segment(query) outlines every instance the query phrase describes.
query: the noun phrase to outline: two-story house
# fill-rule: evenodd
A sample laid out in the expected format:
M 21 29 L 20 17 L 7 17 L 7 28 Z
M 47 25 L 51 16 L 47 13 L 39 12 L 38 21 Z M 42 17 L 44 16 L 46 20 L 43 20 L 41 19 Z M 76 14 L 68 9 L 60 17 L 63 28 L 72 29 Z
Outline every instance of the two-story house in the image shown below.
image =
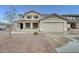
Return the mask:
M 60 15 L 54 13 L 52 14 L 41 14 L 38 12 L 32 10 L 30 11 L 29 11 L 25 13 L 21 16 L 20 16 L 19 20 L 16 21 L 17 25 L 17 31 L 37 31 L 50 32 L 62 32 L 67 31 L 67 19 Z

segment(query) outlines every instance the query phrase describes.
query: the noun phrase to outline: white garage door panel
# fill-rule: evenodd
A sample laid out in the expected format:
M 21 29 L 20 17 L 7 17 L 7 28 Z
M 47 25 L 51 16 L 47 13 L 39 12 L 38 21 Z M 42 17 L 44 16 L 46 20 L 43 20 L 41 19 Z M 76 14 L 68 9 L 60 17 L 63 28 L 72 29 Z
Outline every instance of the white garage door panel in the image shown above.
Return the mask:
M 58 22 L 58 23 L 53 22 L 52 24 L 52 22 L 48 23 L 47 22 L 42 24 L 43 28 L 42 26 L 43 30 L 44 31 L 48 31 L 59 32 L 63 32 L 64 28 L 64 23 L 62 22 L 63 23 Z

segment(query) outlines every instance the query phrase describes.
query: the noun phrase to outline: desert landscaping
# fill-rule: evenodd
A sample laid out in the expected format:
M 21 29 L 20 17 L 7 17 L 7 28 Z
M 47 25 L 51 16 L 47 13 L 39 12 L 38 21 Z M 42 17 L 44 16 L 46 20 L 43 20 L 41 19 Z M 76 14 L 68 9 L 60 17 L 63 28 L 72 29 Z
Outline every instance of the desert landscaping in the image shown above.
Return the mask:
M 44 32 L 32 33 L 34 32 L 12 32 L 11 35 L 11 39 L 9 36 L 9 32 L 5 31 L 1 31 L 0 34 L 0 52 L 3 53 L 50 53 L 65 52 L 71 52 L 69 51 L 74 52 L 76 52 L 74 51 L 79 52 L 78 50 L 79 49 L 79 48 L 76 48 L 76 46 L 79 45 L 79 36 L 78 35 L 74 35 L 74 30 L 73 33 L 72 31 L 73 35 L 69 34 L 71 35 L 67 34 L 62 34 L 64 35 L 60 34 L 55 34 L 57 35 L 49 33 L 50 34 L 48 34 Z M 76 50 L 74 49 L 78 49 L 77 50 Z M 72 45 L 71 43 L 72 41 Z M 76 40 L 78 41 L 75 41 Z M 67 51 L 64 51 L 65 50 Z
M 37 53 L 45 52 L 43 53 L 49 52 L 47 53 L 51 52 L 49 53 L 53 52 L 57 52 L 53 46 L 53 45 L 50 44 L 45 36 L 46 35 L 44 35 L 41 33 L 36 36 L 35 36 L 31 33 L 12 33 L 12 39 L 9 39 L 8 34 L 7 32 L 1 32 L 0 35 L 0 52 L 6 52 L 4 53 L 8 52 L 9 53 L 14 52 L 12 53 L 16 52 L 17 53 L 18 52 L 19 53 L 23 52 L 21 53 L 25 52 L 29 53 L 36 52 L 34 53 L 39 52 Z
M 56 13 L 52 13 L 52 7 L 51 5 L 51 10 L 49 14 L 48 11 L 43 14 L 43 12 L 45 11 L 41 12 L 37 10 L 34 10 L 30 8 L 28 8 L 26 5 L 25 7 L 19 6 L 4 6 L 0 8 L 2 8 L 3 10 L 4 7 L 4 11 L 2 10 L 1 14 L 0 15 L 3 15 L 3 17 L 1 17 L 0 26 L 0 52 L 3 53 L 60 53 L 58 52 L 62 53 L 67 52 L 65 53 L 70 52 L 79 52 L 79 46 L 78 48 L 79 44 L 79 15 L 77 14 L 67 14 L 68 10 L 65 14 L 58 13 L 60 14 Z M 38 7 L 36 5 L 36 9 L 40 6 L 38 6 Z M 39 10 L 45 10 L 40 8 Z M 21 9 L 25 10 L 24 12 L 23 10 L 23 13 Z M 17 12 L 17 10 L 20 11 L 20 12 Z M 8 10 L 5 9 L 7 7 Z M 31 10 L 26 10 L 28 9 L 30 9 Z M 31 6 L 34 7 L 35 7 L 35 6 Z
M 72 40 L 67 37 L 69 35 L 52 35 L 46 34 L 42 32 L 40 32 L 36 35 L 33 34 L 33 32 L 12 32 L 11 34 L 12 38 L 9 38 L 9 33 L 5 31 L 1 31 L 0 34 L 0 52 L 3 53 L 3 52 L 6 53 L 54 53 L 59 52 L 55 49 L 60 48 L 66 46 L 70 41 L 74 41 Z

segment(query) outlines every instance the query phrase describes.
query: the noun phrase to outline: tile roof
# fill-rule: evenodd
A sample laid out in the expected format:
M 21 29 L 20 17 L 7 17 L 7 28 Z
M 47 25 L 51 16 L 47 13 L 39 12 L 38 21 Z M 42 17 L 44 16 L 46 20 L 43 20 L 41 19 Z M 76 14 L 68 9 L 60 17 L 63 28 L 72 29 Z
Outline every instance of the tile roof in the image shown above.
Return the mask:
M 64 15 L 61 16 L 72 16 L 79 17 L 79 14 L 66 14 Z
M 67 20 L 67 19 L 60 15 L 55 13 L 53 13 L 51 14 L 46 16 L 40 19 L 43 20 L 50 17 L 55 16 L 56 16 L 62 19 Z
M 24 15 L 29 13 L 32 12 L 39 14 L 40 14 L 40 13 L 33 10 L 31 10 L 29 11 L 24 13 Z

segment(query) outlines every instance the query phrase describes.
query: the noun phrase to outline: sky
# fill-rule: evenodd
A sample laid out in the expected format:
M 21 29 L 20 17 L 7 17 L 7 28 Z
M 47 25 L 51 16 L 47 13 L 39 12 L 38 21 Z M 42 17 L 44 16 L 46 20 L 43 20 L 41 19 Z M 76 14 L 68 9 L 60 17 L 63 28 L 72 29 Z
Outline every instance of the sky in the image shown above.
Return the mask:
M 15 9 L 16 7 L 17 13 L 18 14 L 22 14 L 31 10 L 33 10 L 43 14 L 49 14 L 56 13 L 61 15 L 62 14 L 79 14 L 79 5 L 14 5 Z M 4 17 L 4 13 L 5 15 L 6 11 L 8 11 L 10 7 L 10 5 L 0 5 L 0 21 L 4 21 L 3 19 Z

